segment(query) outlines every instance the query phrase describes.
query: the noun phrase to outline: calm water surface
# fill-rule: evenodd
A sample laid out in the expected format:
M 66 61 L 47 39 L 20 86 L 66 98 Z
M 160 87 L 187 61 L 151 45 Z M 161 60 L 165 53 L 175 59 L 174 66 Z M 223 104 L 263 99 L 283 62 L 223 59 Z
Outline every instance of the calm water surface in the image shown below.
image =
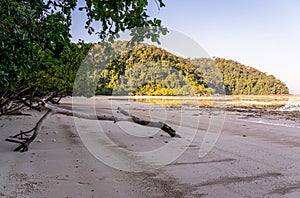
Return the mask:
M 162 105 L 167 106 L 186 106 L 209 107 L 223 107 L 246 108 L 261 108 L 270 110 L 293 111 L 293 110 L 300 111 L 300 96 L 292 95 L 270 95 L 256 96 L 250 95 L 252 96 L 224 96 L 202 97 L 183 97 L 177 96 L 173 97 L 159 96 L 136 96 L 128 97 L 129 100 L 133 101 L 144 102 Z

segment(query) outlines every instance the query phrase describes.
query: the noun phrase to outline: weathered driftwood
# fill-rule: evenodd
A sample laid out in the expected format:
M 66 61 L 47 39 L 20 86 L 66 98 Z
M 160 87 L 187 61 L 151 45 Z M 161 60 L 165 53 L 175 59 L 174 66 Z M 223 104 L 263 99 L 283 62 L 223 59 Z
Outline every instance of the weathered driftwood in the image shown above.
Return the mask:
M 24 132 L 22 131 L 18 134 L 14 136 L 11 136 L 5 140 L 7 141 L 20 144 L 14 151 L 20 151 L 22 152 L 27 151 L 29 146 L 37 136 L 42 127 L 43 123 L 53 114 L 61 114 L 69 116 L 73 116 L 79 118 L 87 119 L 92 120 L 106 120 L 115 122 L 124 121 L 132 122 L 143 126 L 159 128 L 167 133 L 172 137 L 180 137 L 176 132 L 176 131 L 166 124 L 162 122 L 155 122 L 144 120 L 138 117 L 133 115 L 126 111 L 118 107 L 118 111 L 124 115 L 126 115 L 122 117 L 118 117 L 109 115 L 89 114 L 66 109 L 51 105 L 43 101 L 43 102 L 39 103 L 44 107 L 48 109 L 47 113 L 38 121 L 33 129 Z
M 22 131 L 18 134 L 14 136 L 10 136 L 10 138 L 7 138 L 6 141 L 7 141 L 20 144 L 14 151 L 22 151 L 20 152 L 28 151 L 28 148 L 29 146 L 34 140 L 37 136 L 42 127 L 43 123 L 53 114 L 52 110 L 48 110 L 46 114 L 44 114 L 42 118 L 37 122 L 35 127 L 32 129 L 28 131 Z
M 131 117 L 129 118 L 131 119 L 126 121 L 130 121 L 140 125 L 143 125 L 149 127 L 159 128 L 166 132 L 167 133 L 172 137 L 180 137 L 180 135 L 176 134 L 176 131 L 166 124 L 162 122 L 156 122 L 148 121 L 141 119 L 138 117 L 131 114 L 124 110 L 119 107 L 118 110 L 118 111 L 126 116 Z

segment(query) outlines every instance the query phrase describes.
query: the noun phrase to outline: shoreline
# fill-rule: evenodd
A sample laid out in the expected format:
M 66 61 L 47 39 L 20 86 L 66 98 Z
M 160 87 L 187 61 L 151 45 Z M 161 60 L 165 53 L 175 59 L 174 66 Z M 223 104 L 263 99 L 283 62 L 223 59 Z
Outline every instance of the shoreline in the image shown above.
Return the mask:
M 269 107 L 281 107 L 287 104 L 291 101 L 293 101 L 300 105 L 300 96 L 294 95 L 216 95 L 214 96 L 95 96 L 95 98 L 104 97 L 109 97 L 113 100 L 129 100 L 141 102 L 144 101 L 156 104 L 160 104 L 158 100 L 171 101 L 181 101 L 181 103 L 177 103 L 178 106 L 183 105 L 189 105 L 198 106 L 202 107 L 206 105 L 209 106 L 209 103 L 204 103 L 207 101 L 212 101 L 211 105 L 218 105 L 232 107 L 250 107 L 255 106 L 263 108 Z M 182 101 L 190 101 L 192 102 L 182 103 Z M 169 105 L 165 104 L 161 103 L 161 105 Z M 203 102 L 202 105 L 201 101 Z

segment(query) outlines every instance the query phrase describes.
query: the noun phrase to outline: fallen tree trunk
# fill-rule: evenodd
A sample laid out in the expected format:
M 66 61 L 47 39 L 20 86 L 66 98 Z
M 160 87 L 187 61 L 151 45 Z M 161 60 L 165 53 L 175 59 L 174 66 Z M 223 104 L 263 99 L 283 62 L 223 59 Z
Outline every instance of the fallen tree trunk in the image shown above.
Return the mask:
M 176 134 L 176 131 L 166 124 L 162 122 L 156 122 L 148 121 L 141 119 L 138 117 L 131 114 L 124 110 L 119 107 L 118 110 L 118 111 L 126 116 L 130 117 L 132 119 L 126 121 L 130 121 L 140 125 L 143 125 L 148 127 L 152 127 L 159 128 L 166 132 L 167 133 L 172 137 L 180 137 L 180 135 Z
M 28 131 L 22 131 L 18 134 L 10 137 L 5 140 L 7 141 L 20 144 L 14 151 L 19 151 L 23 152 L 28 150 L 29 145 L 34 141 L 41 129 L 43 124 L 51 115 L 56 114 L 61 114 L 69 116 L 73 116 L 79 118 L 87 119 L 92 120 L 104 120 L 116 122 L 125 121 L 132 122 L 144 126 L 158 128 L 169 134 L 172 137 L 180 137 L 176 132 L 176 131 L 166 124 L 162 122 L 155 122 L 144 120 L 118 107 L 118 112 L 119 112 L 126 116 L 118 117 L 109 115 L 89 114 L 66 109 L 51 105 L 43 101 L 41 105 L 47 109 L 48 109 L 47 113 L 39 120 L 34 128 Z

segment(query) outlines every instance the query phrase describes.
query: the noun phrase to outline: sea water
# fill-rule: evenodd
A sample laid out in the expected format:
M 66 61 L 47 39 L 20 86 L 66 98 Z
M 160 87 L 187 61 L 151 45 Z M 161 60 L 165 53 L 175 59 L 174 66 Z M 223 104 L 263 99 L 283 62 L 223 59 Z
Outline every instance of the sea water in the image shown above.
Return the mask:
M 289 100 L 286 105 L 280 108 L 280 111 L 300 111 L 300 95 L 293 95 L 295 96 L 291 96 L 289 99 Z
M 180 97 L 182 96 L 174 97 L 149 97 L 145 96 L 140 97 L 136 97 L 130 98 L 134 101 L 152 103 L 164 106 L 177 106 L 186 107 L 190 106 L 199 107 L 207 107 L 211 108 L 218 107 L 225 108 L 228 110 L 241 110 L 246 112 L 249 110 L 254 111 L 269 110 L 273 111 L 277 111 L 282 113 L 287 112 L 288 117 L 289 112 L 296 111 L 300 111 L 300 95 L 239 95 L 237 96 L 228 96 L 206 97 Z M 285 120 L 284 122 L 279 120 L 277 122 L 269 120 L 269 121 L 257 118 L 258 119 L 250 119 L 244 121 L 253 122 L 259 124 L 272 125 L 293 128 L 300 128 L 300 123 L 295 117 L 295 121 L 289 120 L 290 121 Z
M 220 96 L 200 97 L 190 97 L 174 96 L 170 97 L 162 96 L 136 96 L 128 98 L 133 101 L 142 102 L 152 103 L 164 106 L 185 106 L 208 107 L 218 107 L 247 108 L 245 109 L 253 108 L 253 109 L 257 108 L 269 110 L 290 111 L 300 111 L 300 95 L 242 95 L 224 96 L 218 95 Z

